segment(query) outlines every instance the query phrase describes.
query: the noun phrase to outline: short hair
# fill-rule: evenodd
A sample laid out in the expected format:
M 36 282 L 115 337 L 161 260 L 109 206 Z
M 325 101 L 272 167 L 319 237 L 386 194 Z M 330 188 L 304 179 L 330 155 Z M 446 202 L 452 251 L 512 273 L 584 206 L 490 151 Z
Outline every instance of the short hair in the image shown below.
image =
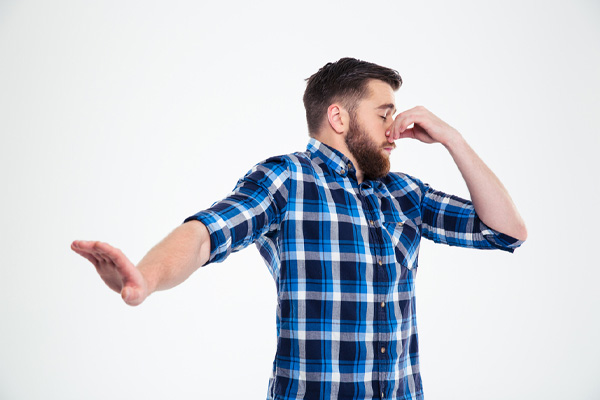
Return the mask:
M 329 106 L 338 100 L 352 114 L 360 101 L 367 95 L 367 85 L 369 80 L 376 79 L 388 83 L 394 91 L 398 90 L 402 84 L 402 79 L 397 71 L 368 62 L 352 58 L 343 58 L 335 62 L 328 63 L 307 79 L 307 86 L 303 98 L 307 119 L 308 129 L 311 136 L 317 133 L 320 129 Z

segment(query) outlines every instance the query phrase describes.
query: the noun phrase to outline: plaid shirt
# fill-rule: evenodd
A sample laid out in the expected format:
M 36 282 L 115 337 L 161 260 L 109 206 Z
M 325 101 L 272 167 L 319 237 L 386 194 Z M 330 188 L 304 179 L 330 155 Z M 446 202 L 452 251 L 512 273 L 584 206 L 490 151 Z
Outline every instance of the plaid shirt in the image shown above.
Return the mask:
M 278 342 L 267 399 L 423 399 L 419 367 L 418 342 L 414 291 L 421 237 L 454 246 L 513 251 L 522 242 L 486 227 L 479 219 L 471 202 L 433 190 L 415 178 L 399 173 L 391 173 L 379 180 L 358 183 L 352 163 L 343 154 L 311 138 L 306 152 L 270 158 L 251 169 L 228 197 L 185 221 L 197 219 L 206 225 L 211 235 L 211 253 L 209 262 L 221 262 L 232 252 L 237 251 L 252 243 L 256 244 L 276 283 L 278 299 L 276 326 Z

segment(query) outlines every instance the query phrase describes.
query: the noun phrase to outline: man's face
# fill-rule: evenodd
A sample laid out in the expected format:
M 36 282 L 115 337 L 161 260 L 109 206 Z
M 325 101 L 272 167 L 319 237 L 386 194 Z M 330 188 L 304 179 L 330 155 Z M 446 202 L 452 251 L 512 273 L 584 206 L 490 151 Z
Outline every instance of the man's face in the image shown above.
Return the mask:
M 355 111 L 350 116 L 349 129 L 345 139 L 346 145 L 358 164 L 358 168 L 362 171 L 365 181 L 384 177 L 390 171 L 390 164 L 389 157 L 391 152 L 395 147 L 395 143 L 389 143 L 385 134 L 393 122 L 393 115 L 395 111 L 395 100 L 392 88 L 386 83 L 376 80 L 371 80 L 368 85 L 370 94 L 361 100 Z

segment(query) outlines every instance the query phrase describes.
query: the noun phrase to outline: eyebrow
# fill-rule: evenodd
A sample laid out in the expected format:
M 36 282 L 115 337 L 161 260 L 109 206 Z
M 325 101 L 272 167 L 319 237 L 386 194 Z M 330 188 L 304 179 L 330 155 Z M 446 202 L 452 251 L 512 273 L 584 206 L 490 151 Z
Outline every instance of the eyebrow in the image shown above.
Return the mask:
M 388 104 L 384 104 L 377 107 L 378 110 L 391 109 L 393 115 L 396 111 L 396 108 L 394 104 L 390 103 Z

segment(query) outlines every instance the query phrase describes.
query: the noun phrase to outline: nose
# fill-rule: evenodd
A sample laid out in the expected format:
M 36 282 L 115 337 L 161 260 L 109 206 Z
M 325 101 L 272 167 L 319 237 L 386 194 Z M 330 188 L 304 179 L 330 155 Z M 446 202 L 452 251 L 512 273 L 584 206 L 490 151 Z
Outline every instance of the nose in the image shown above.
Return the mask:
M 386 131 L 391 129 L 392 126 L 395 120 L 395 117 L 390 116 L 390 118 L 388 118 L 388 123 L 386 125 Z
M 391 132 L 391 130 L 395 120 L 395 117 L 390 116 L 388 119 L 387 123 L 384 126 L 384 132 L 386 132 L 390 131 L 390 135 L 386 137 L 389 143 L 393 143 L 394 141 L 392 137 L 393 136 Z
M 390 110 L 388 116 L 386 123 L 386 130 L 392 129 L 391 128 L 395 120 L 397 118 L 398 114 L 394 115 L 395 111 Z

